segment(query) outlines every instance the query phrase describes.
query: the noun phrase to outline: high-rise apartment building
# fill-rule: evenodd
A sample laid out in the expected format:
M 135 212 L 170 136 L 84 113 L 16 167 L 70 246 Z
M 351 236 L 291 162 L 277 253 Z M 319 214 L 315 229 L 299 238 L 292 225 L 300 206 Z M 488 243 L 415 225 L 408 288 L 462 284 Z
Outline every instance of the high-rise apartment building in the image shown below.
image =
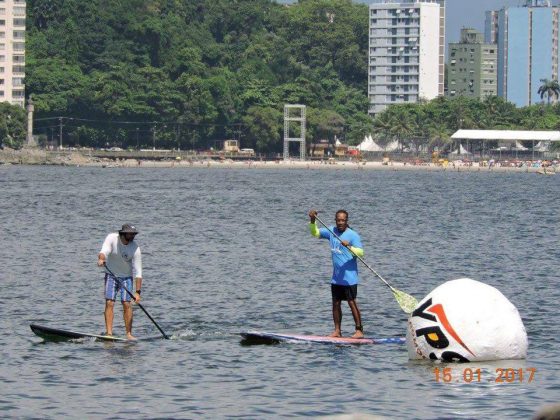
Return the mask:
M 497 59 L 498 73 L 497 77 L 498 95 L 519 106 L 525 106 L 537 103 L 542 101 L 537 89 L 542 85 L 541 79 L 558 80 L 559 54 L 559 24 L 560 8 L 552 7 L 549 0 L 528 0 L 524 7 L 512 7 L 504 8 L 498 11 L 490 11 L 486 13 L 485 37 L 486 41 L 497 42 Z
M 24 107 L 25 99 L 25 88 L 24 84 L 25 72 L 25 45 L 26 23 L 26 0 L 0 0 L 0 101 L 6 101 L 19 106 Z
M 497 46 L 494 44 L 489 44 L 485 43 L 483 34 L 469 28 L 462 28 L 460 42 L 449 44 L 448 89 L 448 96 L 452 97 L 457 96 L 467 96 L 481 98 L 497 95 Z
M 445 33 L 445 15 L 444 0 L 405 0 L 398 2 L 387 0 L 379 0 L 369 5 L 369 51 L 368 92 L 370 105 L 369 114 L 373 117 L 392 104 L 416 102 L 420 99 L 432 99 L 444 93 Z

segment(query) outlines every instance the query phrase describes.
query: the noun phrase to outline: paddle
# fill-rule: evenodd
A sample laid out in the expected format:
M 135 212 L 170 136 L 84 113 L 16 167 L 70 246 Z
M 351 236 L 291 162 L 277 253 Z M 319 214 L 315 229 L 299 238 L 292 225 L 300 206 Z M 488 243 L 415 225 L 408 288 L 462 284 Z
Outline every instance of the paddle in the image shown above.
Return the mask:
M 139 302 L 135 302 L 142 310 L 158 329 L 161 333 L 165 339 L 170 339 L 170 338 L 162 329 L 147 311 Z M 124 285 L 120 280 L 120 278 L 118 277 L 108 268 L 106 263 L 103 264 L 105 268 L 116 280 L 133 300 L 135 301 L 135 297 Z
M 380 275 L 371 267 L 359 256 L 354 253 L 349 247 L 346 248 L 358 259 L 371 271 L 386 285 L 390 288 L 394 295 L 402 310 L 406 313 L 410 314 L 415 309 L 418 304 L 418 301 L 414 297 L 396 289 L 392 286 Z M 316 215 L 315 218 L 317 220 L 333 235 L 340 241 L 342 242 L 341 238 L 337 235 Z

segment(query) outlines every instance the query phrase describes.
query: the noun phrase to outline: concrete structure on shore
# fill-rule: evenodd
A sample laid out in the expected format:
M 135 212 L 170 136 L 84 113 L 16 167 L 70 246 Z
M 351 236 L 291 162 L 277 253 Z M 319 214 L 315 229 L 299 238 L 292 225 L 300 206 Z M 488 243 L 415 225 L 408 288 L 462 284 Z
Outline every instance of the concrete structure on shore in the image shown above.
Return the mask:
M 298 104 L 284 104 L 284 128 L 283 151 L 283 158 L 287 161 L 290 157 L 290 143 L 294 142 L 299 143 L 299 153 L 301 161 L 305 160 L 306 152 L 306 142 L 305 138 L 306 132 L 306 106 Z M 300 133 L 297 137 L 293 137 L 296 133 Z M 299 132 L 294 130 L 295 128 L 299 128 Z
M 24 84 L 25 72 L 25 48 L 26 20 L 26 0 L 2 0 L 0 3 L 0 101 L 5 101 L 24 108 L 25 102 L 25 88 Z
M 33 125 L 34 105 L 33 101 L 30 95 L 26 108 L 27 114 L 27 122 L 26 145 L 28 147 L 32 147 L 37 146 L 33 136 Z

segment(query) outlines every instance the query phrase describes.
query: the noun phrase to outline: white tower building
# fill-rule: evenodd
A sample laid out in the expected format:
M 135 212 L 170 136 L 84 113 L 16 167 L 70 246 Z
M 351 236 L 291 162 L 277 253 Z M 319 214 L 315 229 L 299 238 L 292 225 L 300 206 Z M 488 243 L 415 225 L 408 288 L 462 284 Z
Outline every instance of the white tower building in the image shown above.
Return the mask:
M 0 0 L 0 101 L 6 101 L 19 106 L 24 107 L 25 97 L 25 85 L 24 87 L 25 68 L 26 0 Z
M 369 71 L 368 92 L 370 105 L 369 114 L 375 116 L 389 105 L 398 103 L 417 102 L 420 98 L 429 100 L 443 94 L 445 52 L 445 15 L 444 0 L 403 0 L 399 2 L 393 2 L 389 0 L 379 0 L 369 6 Z

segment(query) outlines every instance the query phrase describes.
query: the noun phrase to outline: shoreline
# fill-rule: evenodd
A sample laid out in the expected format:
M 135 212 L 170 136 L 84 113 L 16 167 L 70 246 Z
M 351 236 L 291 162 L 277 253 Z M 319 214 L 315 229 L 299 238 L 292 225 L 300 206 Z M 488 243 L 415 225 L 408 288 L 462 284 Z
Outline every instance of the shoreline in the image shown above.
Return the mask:
M 529 166 L 518 167 L 514 166 L 483 166 L 476 162 L 469 165 L 450 162 L 446 165 L 431 163 L 414 164 L 405 162 L 391 161 L 385 163 L 381 161 L 315 161 L 285 160 L 269 161 L 253 160 L 235 161 L 230 159 L 216 160 L 202 156 L 196 159 L 158 161 L 154 160 L 119 159 L 98 158 L 86 156 L 79 152 L 75 152 L 64 156 L 50 154 L 44 150 L 38 149 L 23 149 L 19 150 L 5 149 L 0 151 L 0 166 L 19 165 L 38 165 L 113 168 L 212 168 L 235 169 L 297 169 L 320 170 L 369 170 L 402 171 L 462 172 L 498 172 L 521 173 L 534 173 L 546 175 L 555 175 L 560 169 L 552 166 L 546 168 Z

